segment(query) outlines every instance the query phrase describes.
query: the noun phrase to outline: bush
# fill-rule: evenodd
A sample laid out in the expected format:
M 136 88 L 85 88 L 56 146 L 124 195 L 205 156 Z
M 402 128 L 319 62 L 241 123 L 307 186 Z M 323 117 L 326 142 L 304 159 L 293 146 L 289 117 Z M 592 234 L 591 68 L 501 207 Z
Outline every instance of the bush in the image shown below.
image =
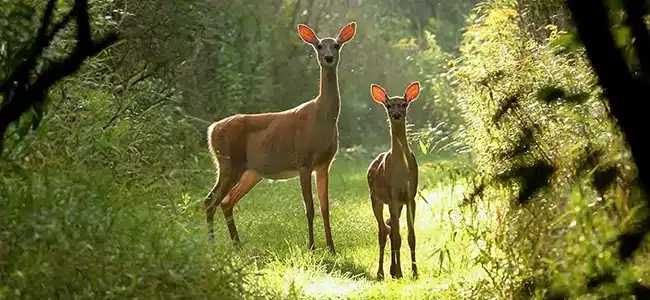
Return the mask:
M 502 297 L 548 296 L 551 291 L 566 290 L 575 295 L 586 294 L 586 279 L 591 274 L 600 274 L 612 267 L 627 272 L 632 269 L 623 268 L 615 257 L 616 249 L 610 242 L 623 230 L 632 225 L 642 211 L 634 181 L 635 169 L 621 134 L 609 114 L 594 75 L 582 50 L 567 52 L 560 47 L 567 34 L 553 26 L 547 26 L 551 36 L 540 44 L 522 28 L 521 19 L 512 1 L 490 1 L 477 7 L 475 21 L 467 28 L 458 65 L 453 72 L 461 82 L 456 95 L 466 124 L 462 136 L 471 149 L 478 172 L 482 174 L 473 199 L 506 204 L 506 211 L 491 210 L 492 215 L 504 215 L 503 230 L 509 234 L 499 233 L 493 241 L 497 254 L 486 255 L 483 263 L 495 279 L 490 288 L 500 291 Z M 496 287 L 496 283 L 505 283 L 504 287 Z M 613 295 L 611 290 L 600 295 Z

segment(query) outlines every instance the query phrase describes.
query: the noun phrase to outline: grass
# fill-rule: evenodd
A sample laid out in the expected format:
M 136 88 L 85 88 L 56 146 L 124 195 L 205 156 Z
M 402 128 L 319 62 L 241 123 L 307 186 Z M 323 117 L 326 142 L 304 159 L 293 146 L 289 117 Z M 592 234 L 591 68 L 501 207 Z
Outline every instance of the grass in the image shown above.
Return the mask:
M 236 251 L 231 242 L 222 215 L 215 217 L 215 244 L 208 244 L 202 200 L 214 183 L 214 173 L 208 155 L 189 156 L 159 173 L 157 164 L 138 171 L 140 162 L 125 162 L 118 166 L 74 159 L 85 155 L 80 151 L 74 155 L 39 161 L 35 155 L 21 165 L 0 161 L 0 299 L 289 299 L 495 299 L 510 299 L 524 271 L 512 254 L 527 253 L 525 248 L 502 248 L 504 238 L 498 215 L 508 209 L 498 206 L 498 201 L 484 201 L 470 207 L 461 207 L 466 181 L 463 177 L 450 177 L 434 166 L 458 163 L 453 161 L 420 162 L 420 195 L 417 199 L 415 226 L 419 279 L 412 280 L 404 212 L 401 219 L 403 279 L 395 280 L 389 277 L 389 254 L 386 250 L 384 270 L 387 277 L 382 283 L 376 280 L 378 252 L 376 223 L 370 205 L 365 173 L 369 159 L 353 159 L 340 155 L 331 169 L 330 190 L 330 215 L 337 254 L 332 255 L 326 250 L 320 209 L 316 200 L 315 236 L 317 249 L 314 253 L 307 250 L 307 228 L 302 197 L 297 179 L 282 181 L 263 180 L 236 206 L 235 217 L 243 248 Z M 571 201 L 574 206 L 557 224 L 564 232 L 560 242 L 548 242 L 547 247 L 554 247 L 557 260 L 541 263 L 561 274 L 559 286 L 584 293 L 584 289 L 574 278 L 583 278 L 591 269 L 617 265 L 612 253 L 600 240 L 615 233 L 601 210 L 592 210 L 587 197 L 580 196 Z M 650 272 L 646 258 L 636 268 L 622 269 L 628 281 L 644 282 Z M 513 223 L 507 235 L 527 233 Z M 598 224 L 589 225 L 586 218 L 597 215 Z M 91 148 L 77 148 L 93 154 L 99 151 Z M 163 165 L 168 159 L 151 157 Z
M 28 163 L 18 165 L 3 160 L 0 176 L 0 229 L 0 299 L 43 299 L 53 297 L 71 299 L 173 298 L 222 299 L 252 298 L 293 299 L 370 299 L 396 296 L 400 298 L 464 298 L 457 294 L 459 285 L 481 279 L 485 274 L 475 267 L 458 268 L 458 264 L 468 264 L 472 257 L 471 244 L 455 222 L 464 216 L 457 207 L 463 188 L 450 181 L 439 182 L 437 173 L 421 164 L 421 196 L 418 200 L 416 217 L 417 255 L 420 279 L 412 281 L 406 236 L 405 212 L 402 217 L 402 267 L 405 279 L 375 281 L 378 252 L 376 224 L 370 205 L 364 173 L 370 160 L 338 158 L 331 169 L 330 208 L 332 228 L 337 254 L 332 256 L 325 250 L 324 233 L 318 204 L 316 200 L 315 236 L 318 249 L 313 253 L 307 250 L 306 218 L 298 180 L 262 181 L 236 207 L 235 216 L 243 248 L 237 252 L 231 243 L 221 213 L 215 219 L 215 244 L 207 245 L 205 218 L 200 203 L 214 181 L 214 171 L 207 156 L 190 157 L 152 181 L 145 171 L 133 173 L 128 161 L 116 168 L 111 164 L 96 164 L 76 158 L 84 153 L 58 158 L 60 159 L 37 161 L 31 156 Z M 389 255 L 387 250 L 384 269 L 388 276 Z
M 365 174 L 367 163 L 361 160 L 336 160 L 331 170 L 330 212 L 333 236 L 337 251 L 337 255 L 331 255 L 326 251 L 322 221 L 319 208 L 316 203 L 315 234 L 317 251 L 311 254 L 307 249 L 307 230 L 302 197 L 297 180 L 279 181 L 263 181 L 250 192 L 238 205 L 235 211 L 235 217 L 243 247 L 243 251 L 233 251 L 223 219 L 216 218 L 215 240 L 222 245 L 216 245 L 216 253 L 224 252 L 243 260 L 254 262 L 258 284 L 285 298 L 346 299 L 370 299 L 392 297 L 411 299 L 438 299 L 444 295 L 454 298 L 463 298 L 455 294 L 460 283 L 481 280 L 485 275 L 478 267 L 455 268 L 460 264 L 469 261 L 473 255 L 469 239 L 458 228 L 462 214 L 458 208 L 458 203 L 462 198 L 463 187 L 453 182 L 437 183 L 435 173 L 422 164 L 420 185 L 422 194 L 417 203 L 415 226 L 417 240 L 416 253 L 420 276 L 418 280 L 411 279 L 410 259 L 406 235 L 405 212 L 401 218 L 402 244 L 402 270 L 406 277 L 399 280 L 388 278 L 383 283 L 375 280 L 378 256 L 377 227 L 371 208 Z M 195 217 L 201 224 L 196 227 L 197 234 L 204 235 L 205 230 L 200 218 Z M 387 277 L 390 258 L 387 249 L 384 267 Z

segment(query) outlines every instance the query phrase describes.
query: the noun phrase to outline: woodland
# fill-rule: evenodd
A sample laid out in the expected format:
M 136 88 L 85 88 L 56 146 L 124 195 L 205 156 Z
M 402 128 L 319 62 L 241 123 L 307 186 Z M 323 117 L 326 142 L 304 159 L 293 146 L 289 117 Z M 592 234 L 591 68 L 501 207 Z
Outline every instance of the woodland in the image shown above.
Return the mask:
M 650 299 L 650 196 L 650 151 L 646 119 L 650 114 L 650 1 L 641 0 L 0 0 L 0 299 Z M 355 22 L 355 36 L 341 47 L 338 68 L 339 91 L 338 150 L 329 172 L 329 217 L 335 253 L 329 252 L 315 184 L 314 249 L 310 249 L 301 182 L 296 178 L 277 180 L 263 178 L 233 209 L 241 243 L 235 246 L 220 210 L 214 217 L 214 239 L 209 242 L 204 202 L 221 170 L 214 167 L 207 140 L 208 126 L 231 115 L 277 112 L 294 108 L 318 96 L 321 71 L 316 50 L 301 39 L 297 24 L 307 24 L 320 37 L 336 37 L 343 26 Z M 419 166 L 414 221 L 418 277 L 412 277 L 405 211 L 400 219 L 402 279 L 389 276 L 390 245 L 383 266 L 387 277 L 377 280 L 378 234 L 366 173 L 373 159 L 391 147 L 390 114 L 371 96 L 371 84 L 381 85 L 389 96 L 402 96 L 410 83 L 419 81 L 420 94 L 408 107 L 406 137 Z M 269 160 L 283 160 L 281 151 Z

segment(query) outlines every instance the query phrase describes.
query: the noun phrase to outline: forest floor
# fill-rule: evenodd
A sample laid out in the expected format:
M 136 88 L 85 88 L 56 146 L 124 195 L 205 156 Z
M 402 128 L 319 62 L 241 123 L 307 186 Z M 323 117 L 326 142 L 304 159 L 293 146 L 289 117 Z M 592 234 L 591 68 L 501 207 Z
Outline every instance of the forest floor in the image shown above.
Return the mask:
M 463 196 L 463 187 L 453 182 L 439 183 L 433 171 L 420 161 L 420 178 L 415 223 L 417 264 L 419 269 L 419 278 L 414 281 L 411 275 L 409 248 L 406 239 L 406 212 L 402 213 L 400 223 L 402 237 L 401 260 L 404 278 L 397 280 L 390 278 L 389 271 L 390 255 L 388 243 L 385 254 L 384 269 L 387 278 L 382 282 L 376 280 L 378 261 L 377 225 L 371 209 L 365 174 L 367 162 L 338 159 L 332 166 L 330 184 L 330 212 L 333 236 L 337 253 L 333 256 L 327 251 L 318 201 L 315 201 L 315 237 L 317 250 L 312 254 L 307 248 L 307 228 L 302 197 L 297 180 L 277 181 L 263 181 L 250 192 L 238 205 L 235 211 L 235 218 L 243 247 L 240 252 L 233 249 L 222 215 L 218 212 L 215 222 L 215 255 L 225 251 L 245 261 L 255 262 L 255 285 L 283 298 L 350 299 L 393 298 L 406 299 L 416 299 L 465 298 L 457 293 L 463 284 L 472 285 L 473 281 L 487 279 L 481 267 L 467 265 L 477 250 L 459 224 L 463 214 L 457 205 Z M 204 223 L 200 223 L 196 234 L 205 235 Z M 485 216 L 486 227 L 491 220 Z

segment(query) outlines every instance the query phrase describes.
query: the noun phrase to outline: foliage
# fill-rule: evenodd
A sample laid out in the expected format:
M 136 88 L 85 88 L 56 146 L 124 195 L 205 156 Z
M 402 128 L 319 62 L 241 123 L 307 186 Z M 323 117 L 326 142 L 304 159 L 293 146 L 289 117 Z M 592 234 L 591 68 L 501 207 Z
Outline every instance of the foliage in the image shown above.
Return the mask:
M 11 123 L 18 124 L 18 133 L 23 136 L 30 125 L 34 130 L 38 127 L 43 117 L 44 107 L 47 101 L 48 90 L 60 80 L 75 73 L 81 66 L 85 60 L 98 54 L 118 40 L 118 33 L 111 32 L 98 39 L 93 38 L 87 0 L 75 0 L 71 7 L 58 19 L 54 19 L 58 1 L 50 0 L 45 4 L 39 23 L 38 29 L 29 44 L 11 48 L 15 52 L 5 55 L 14 59 L 6 62 L 6 67 L 10 70 L 7 75 L 0 78 L 0 92 L 2 99 L 0 106 L 0 153 L 3 150 L 5 135 Z M 46 52 L 50 47 L 61 30 L 69 26 L 74 18 L 74 40 L 71 52 L 66 49 L 59 49 L 61 54 L 47 56 Z M 32 10 L 26 10 L 33 13 L 15 14 L 11 12 L 7 14 L 10 20 L 26 16 L 28 20 L 22 20 L 18 23 L 29 23 L 34 15 Z M 21 124 L 24 116 L 28 118 L 30 124 Z M 16 39 L 12 42 L 24 42 L 24 40 Z M 16 37 L 10 33 L 9 37 Z
M 50 87 L 40 127 L 28 135 L 8 134 L 0 170 L 0 298 L 92 298 L 307 299 L 318 298 L 511 299 L 552 298 L 556 292 L 575 297 L 621 297 L 649 283 L 650 273 L 646 243 L 629 266 L 617 258 L 617 236 L 636 227 L 648 208 L 642 205 L 636 167 L 595 75 L 559 1 L 524 0 L 456 1 L 373 1 L 271 0 L 261 6 L 255 0 L 114 1 L 90 1 L 90 20 L 95 38 L 119 29 L 121 41 L 86 61 L 77 72 Z M 311 99 L 317 94 L 319 70 L 311 49 L 297 37 L 295 25 L 302 22 L 314 27 L 320 36 L 335 35 L 343 24 L 356 20 L 358 35 L 341 51 L 340 80 L 342 107 L 340 125 L 341 147 L 332 169 L 330 197 L 333 235 L 339 253 L 334 257 L 319 249 L 314 253 L 307 251 L 302 197 L 296 181 L 263 181 L 235 208 L 244 249 L 234 252 L 223 223 L 216 219 L 216 244 L 207 246 L 201 202 L 214 182 L 214 171 L 205 144 L 205 131 L 210 122 L 233 114 L 285 110 Z M 369 84 L 379 83 L 396 96 L 414 79 L 422 83 L 422 94 L 409 110 L 409 137 L 421 165 L 416 226 L 419 280 L 374 281 L 377 257 L 376 224 L 371 212 L 364 172 L 374 156 L 389 146 L 385 110 L 369 99 Z M 36 35 L 45 2 L 0 0 L 0 78 L 5 78 L 19 64 Z M 64 28 L 36 64 L 38 70 L 65 56 L 77 41 L 73 25 Z M 626 51 L 629 67 L 639 71 L 630 34 L 616 13 L 613 28 L 617 43 Z M 71 8 L 73 1 L 58 1 L 57 19 Z M 27 119 L 12 132 L 31 126 Z M 322 236 L 316 235 L 316 245 L 323 245 Z
M 565 33 L 549 25 L 550 37 L 541 44 L 521 30 L 521 19 L 510 1 L 493 1 L 480 6 L 476 23 L 469 25 L 461 51 L 461 61 L 455 72 L 464 83 L 457 91 L 466 123 L 466 144 L 471 146 L 482 179 L 470 201 L 482 196 L 485 201 L 511 201 L 524 204 L 523 209 L 513 205 L 505 214 L 510 234 L 496 245 L 503 250 L 516 246 L 505 260 L 490 258 L 490 265 L 498 270 L 504 267 L 517 271 L 498 273 L 497 282 L 508 282 L 505 288 L 509 295 L 548 295 L 557 290 L 566 290 L 574 296 L 589 292 L 575 280 L 617 265 L 610 242 L 644 213 L 635 186 L 635 168 L 618 126 L 609 117 L 609 112 L 591 69 L 581 50 L 561 54 L 555 44 Z M 587 249 L 574 245 L 576 239 L 580 239 L 580 245 L 589 244 Z M 615 295 L 615 290 L 604 290 L 601 295 Z M 633 272 L 619 267 L 619 272 Z

